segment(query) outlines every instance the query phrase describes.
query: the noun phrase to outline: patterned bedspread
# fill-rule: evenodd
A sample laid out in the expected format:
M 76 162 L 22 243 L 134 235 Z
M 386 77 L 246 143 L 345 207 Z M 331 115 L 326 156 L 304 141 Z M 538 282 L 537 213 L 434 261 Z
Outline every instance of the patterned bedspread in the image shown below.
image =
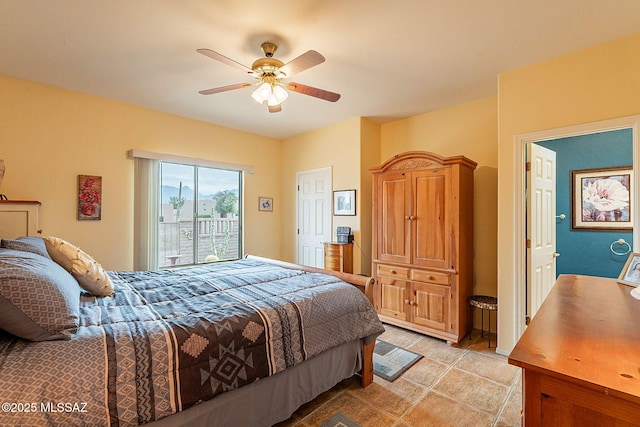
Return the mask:
M 370 303 L 359 290 L 331 276 L 285 269 L 255 260 L 243 260 L 178 269 L 140 272 L 110 272 L 116 291 L 113 297 L 87 299 L 81 303 L 81 326 L 70 341 L 29 342 L 7 336 L 0 336 L 0 425 L 51 425 L 122 426 L 137 425 L 162 418 L 220 394 L 284 370 L 335 346 L 358 338 L 373 337 L 384 331 Z

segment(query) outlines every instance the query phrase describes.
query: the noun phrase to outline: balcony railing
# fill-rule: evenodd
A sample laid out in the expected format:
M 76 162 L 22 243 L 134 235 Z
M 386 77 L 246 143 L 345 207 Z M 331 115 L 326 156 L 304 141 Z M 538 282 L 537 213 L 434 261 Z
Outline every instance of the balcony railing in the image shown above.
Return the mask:
M 209 235 L 212 227 L 215 228 L 215 234 L 224 234 L 228 226 L 231 233 L 238 233 L 238 218 L 222 218 L 213 220 L 209 218 L 198 218 L 198 223 L 197 227 L 199 236 L 204 234 Z
M 196 233 L 194 234 L 193 220 L 187 219 L 181 219 L 177 221 L 166 221 L 159 223 L 159 267 L 189 264 L 204 262 L 206 257 L 213 254 L 211 243 L 211 231 L 214 231 L 216 245 L 219 249 L 224 245 L 228 229 L 228 247 L 224 254 L 217 252 L 220 260 L 236 259 L 240 257 L 239 248 L 239 223 L 238 218 L 197 218 Z M 193 255 L 194 239 L 197 239 L 197 250 L 196 259 L 194 262 Z

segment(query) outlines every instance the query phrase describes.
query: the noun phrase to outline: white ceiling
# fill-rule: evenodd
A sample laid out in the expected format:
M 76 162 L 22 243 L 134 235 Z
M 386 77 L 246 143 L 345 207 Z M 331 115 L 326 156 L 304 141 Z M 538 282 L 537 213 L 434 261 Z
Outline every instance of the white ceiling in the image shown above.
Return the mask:
M 288 137 L 360 116 L 382 123 L 497 94 L 497 74 L 640 32 L 640 0 L 197 0 L 0 0 L 0 73 L 88 93 L 278 139 Z M 256 104 L 250 97 L 251 87 L 207 96 L 198 94 L 198 90 L 250 81 L 241 71 L 196 53 L 196 48 L 209 48 L 248 66 L 262 55 L 260 44 L 268 39 L 280 44 L 275 56 L 285 63 L 313 48 L 325 56 L 326 62 L 294 76 L 298 82 L 343 94 L 335 104 L 293 92 L 279 113 L 268 113 L 266 106 Z

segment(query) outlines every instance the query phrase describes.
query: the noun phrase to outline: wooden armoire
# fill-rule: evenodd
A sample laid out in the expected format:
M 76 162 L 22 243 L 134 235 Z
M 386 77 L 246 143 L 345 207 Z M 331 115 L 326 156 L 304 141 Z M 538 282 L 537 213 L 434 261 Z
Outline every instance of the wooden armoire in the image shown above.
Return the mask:
M 473 195 L 475 162 L 462 156 L 446 157 L 423 151 L 412 151 L 396 155 L 378 167 L 370 169 L 373 176 L 373 274 L 375 278 L 374 304 L 380 318 L 384 322 L 447 340 L 451 344 L 456 344 L 469 332 L 470 324 L 468 300 L 473 288 Z

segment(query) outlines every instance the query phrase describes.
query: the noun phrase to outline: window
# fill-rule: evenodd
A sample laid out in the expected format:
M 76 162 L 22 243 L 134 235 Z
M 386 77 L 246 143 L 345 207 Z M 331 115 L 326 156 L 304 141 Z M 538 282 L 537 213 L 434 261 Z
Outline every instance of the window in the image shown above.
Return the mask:
M 253 166 L 137 150 L 133 149 L 126 153 L 134 162 L 134 237 L 133 246 L 135 270 L 153 270 L 174 265 L 185 265 L 215 260 L 236 259 L 242 257 L 242 193 L 244 173 L 253 173 Z
M 165 267 L 235 259 L 240 258 L 242 253 L 241 241 L 242 172 L 166 161 L 160 161 L 159 180 L 159 197 L 157 233 L 157 264 L 160 268 Z

